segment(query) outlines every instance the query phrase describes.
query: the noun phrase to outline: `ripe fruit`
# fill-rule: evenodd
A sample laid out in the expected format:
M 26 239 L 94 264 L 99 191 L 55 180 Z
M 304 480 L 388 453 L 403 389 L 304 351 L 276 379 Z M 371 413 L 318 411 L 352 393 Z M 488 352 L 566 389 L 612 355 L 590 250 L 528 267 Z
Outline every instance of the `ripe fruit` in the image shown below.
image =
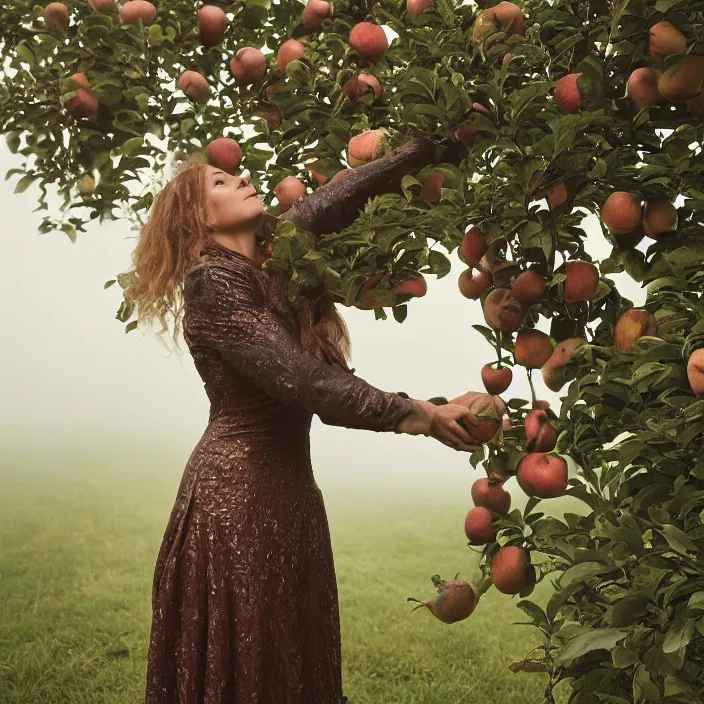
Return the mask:
M 434 171 L 430 177 L 424 182 L 419 197 L 421 200 L 430 201 L 438 200 L 440 198 L 442 185 L 445 179 L 445 175 L 439 171 Z
M 406 5 L 407 10 L 409 14 L 414 21 L 417 17 L 428 9 L 432 5 L 432 0 L 407 0 Z
M 238 143 L 232 139 L 223 137 L 215 140 L 209 143 L 206 148 L 206 156 L 210 164 L 229 174 L 233 174 L 241 162 L 243 154 L 242 150 Z
M 377 282 L 376 278 L 369 278 L 364 284 L 361 291 L 361 297 L 362 303 L 361 308 L 366 310 L 384 307 L 384 304 L 373 301 L 369 294 L 370 291 L 376 286 Z
M 624 234 L 629 233 L 640 225 L 642 217 L 642 210 L 640 198 L 632 193 L 624 192 L 615 192 L 609 195 L 601 209 L 600 215 L 603 223 L 611 234 Z
M 285 212 L 300 198 L 304 197 L 305 193 L 305 187 L 303 183 L 294 176 L 287 176 L 275 187 L 274 192 L 279 202 L 279 208 L 281 212 Z
M 267 122 L 270 131 L 278 128 L 281 122 L 282 116 L 278 107 L 269 105 L 264 105 L 256 111 L 256 114 L 264 118 Z
M 650 54 L 663 57 L 673 54 L 680 54 L 685 53 L 687 46 L 687 40 L 684 34 L 683 34 L 668 21 L 661 21 L 651 27 L 649 31 L 649 48 Z
M 458 286 L 462 295 L 469 299 L 474 300 L 478 299 L 490 286 L 492 281 L 491 275 L 484 271 L 480 271 L 473 276 L 471 268 L 461 273 L 458 279 Z
M 137 25 L 140 19 L 145 26 L 151 25 L 155 22 L 157 13 L 156 7 L 152 3 L 145 0 L 132 0 L 122 5 L 119 10 L 121 24 L 133 25 Z
M 488 245 L 485 237 L 478 227 L 472 225 L 465 233 L 460 246 L 460 258 L 464 263 L 478 265 L 487 251 Z
M 277 92 L 281 89 L 284 84 L 284 79 L 280 79 L 267 86 L 265 90 L 268 102 L 275 102 L 275 97 Z
M 306 166 L 311 175 L 318 183 L 318 184 L 323 185 L 329 180 L 328 176 L 318 169 L 326 168 L 330 165 L 330 161 L 326 159 L 325 160 L 313 162 L 313 163 Z
M 627 249 L 633 248 L 642 240 L 644 233 L 641 225 L 642 215 L 642 208 L 640 198 L 634 194 L 626 192 L 614 192 L 607 199 L 602 207 L 600 215 L 602 221 L 620 248 Z
M 199 11 L 199 25 L 201 41 L 206 48 L 214 47 L 222 42 L 224 37 L 227 20 L 225 12 L 220 7 L 213 5 L 204 5 Z
M 526 449 L 530 452 L 550 452 L 555 448 L 558 435 L 556 430 L 552 426 L 549 421 L 549 417 L 546 410 L 535 408 L 527 414 L 524 423 L 527 444 Z
M 69 10 L 65 4 L 58 2 L 53 2 L 46 6 L 44 13 L 44 17 L 45 23 L 48 29 L 58 31 L 64 30 L 68 26 L 69 18 Z
M 563 375 L 563 369 L 576 349 L 585 341 L 581 338 L 569 338 L 557 344 L 551 356 L 543 366 L 541 370 L 544 382 L 549 389 L 554 392 L 558 392 L 564 384 Z
M 426 295 L 427 291 L 427 283 L 425 279 L 422 275 L 418 275 L 418 276 L 410 278 L 394 286 L 394 291 L 398 294 L 403 294 L 410 295 L 414 297 L 422 297 Z
M 483 506 L 478 506 L 469 510 L 465 519 L 465 533 L 471 545 L 483 545 L 494 541 L 496 536 L 496 529 L 493 524 L 493 519 L 491 511 Z
M 511 368 L 505 366 L 494 369 L 491 364 L 487 364 L 482 367 L 481 376 L 483 382 L 488 393 L 492 395 L 497 395 L 502 393 L 508 389 L 512 380 L 513 376 Z
M 665 99 L 658 89 L 658 84 L 661 74 L 659 70 L 649 67 L 643 67 L 635 70 L 630 74 L 627 83 L 626 94 L 632 101 L 636 109 L 640 110 L 646 106 L 664 103 Z
M 187 97 L 196 102 L 206 102 L 210 93 L 210 88 L 206 79 L 203 75 L 195 71 L 188 70 L 184 72 L 181 76 L 178 82 L 178 88 L 185 93 Z
M 479 264 L 490 271 L 493 271 L 496 263 L 496 243 L 488 247 L 486 254 L 482 258 Z
M 324 0 L 309 0 L 302 13 L 301 17 L 302 23 L 306 29 L 313 30 L 319 29 L 325 19 L 331 17 L 333 13 L 332 5 Z
M 230 60 L 230 68 L 237 84 L 242 85 L 247 85 L 257 81 L 263 80 L 266 74 L 267 66 L 266 58 L 262 52 L 258 49 L 253 47 L 245 47 L 238 50 L 234 57 Z
M 559 456 L 541 452 L 534 452 L 524 456 L 517 465 L 516 476 L 519 485 L 527 495 L 545 499 L 560 497 L 564 495 L 567 488 L 568 478 L 567 462 Z
M 93 193 L 95 189 L 95 180 L 89 174 L 85 174 L 78 182 L 77 187 L 79 192 L 83 195 L 89 195 Z
M 470 420 L 461 422 L 475 443 L 486 443 L 495 436 L 501 425 L 501 420 L 506 411 L 506 404 L 497 396 L 476 392 L 469 392 L 450 401 L 467 407 L 471 415 Z
M 86 76 L 82 73 L 76 73 L 69 78 L 83 87 L 74 88 L 70 89 L 75 92 L 75 96 L 66 101 L 64 105 L 68 113 L 73 117 L 77 119 L 89 117 L 92 118 L 96 117 L 98 110 L 98 101 L 93 95 L 90 89 L 90 85 Z
M 511 290 L 503 288 L 498 288 L 491 292 L 484 301 L 483 306 L 483 311 L 485 319 L 488 325 L 494 329 L 504 332 L 513 332 L 519 329 L 523 321 L 524 313 L 519 303 L 513 296 Z
M 524 329 L 519 332 L 514 343 L 514 357 L 517 363 L 529 369 L 534 369 L 541 368 L 545 362 L 549 359 L 553 351 L 553 345 L 548 335 L 538 330 L 532 329 Z
M 474 136 L 479 133 L 486 130 L 473 124 L 466 124 L 458 129 L 456 135 L 459 140 L 467 144 L 471 142 Z M 472 110 L 489 116 L 489 110 L 479 103 L 474 102 L 472 106 Z
M 546 285 L 542 277 L 535 271 L 529 270 L 522 273 L 517 277 L 512 286 L 512 294 L 522 307 L 528 307 L 539 302 L 544 298 L 546 290 Z
M 591 301 L 596 294 L 599 281 L 599 273 L 596 267 L 592 264 L 588 262 L 576 261 L 570 261 L 566 263 L 566 277 L 564 291 L 564 298 L 566 302 L 571 303 L 583 301 Z
M 555 89 L 555 104 L 559 111 L 564 114 L 569 114 L 578 111 L 582 106 L 582 100 L 577 83 L 577 79 L 583 74 L 580 73 L 569 74 L 558 80 Z
M 663 199 L 646 200 L 643 216 L 642 224 L 645 235 L 656 240 L 662 237 L 677 231 L 678 223 L 678 212 L 676 207 L 668 201 Z
M 656 318 L 650 313 L 643 309 L 629 309 L 621 315 L 616 323 L 614 331 L 614 340 L 618 349 L 622 351 L 626 351 L 630 349 L 634 342 L 642 336 L 651 336 L 655 335 L 657 328 Z
M 97 12 L 101 12 L 115 8 L 116 3 L 115 0 L 88 0 L 88 3 L 93 10 Z
M 550 209 L 556 209 L 567 201 L 568 195 L 567 189 L 564 183 L 560 181 L 550 192 L 548 199 Z
M 493 481 L 487 478 L 482 478 L 475 481 L 471 488 L 471 495 L 475 506 L 482 507 L 501 515 L 507 514 L 510 508 L 511 502 L 511 496 L 503 487 L 503 481 Z
M 474 587 L 465 581 L 456 579 L 449 581 L 442 580 L 438 574 L 432 578 L 439 594 L 432 600 L 424 602 L 411 597 L 407 600 L 418 602 L 419 606 L 415 607 L 412 612 L 426 606 L 436 618 L 446 624 L 451 624 L 468 618 L 474 610 L 479 600 L 479 596 Z
M 521 9 L 513 3 L 509 2 L 502 2 L 491 8 L 487 8 L 478 12 L 476 18 L 472 36 L 475 42 L 482 41 L 499 29 L 503 30 L 506 25 L 508 34 L 517 34 L 521 36 L 525 36 L 526 32 L 525 20 Z
M 667 70 L 662 74 L 658 82 L 658 88 L 661 94 L 672 101 L 687 100 L 693 98 L 701 91 L 704 84 L 704 56 L 699 56 L 688 54 L 678 64 Z
M 288 64 L 295 60 L 300 60 L 305 54 L 305 47 L 303 43 L 295 39 L 289 39 L 280 46 L 277 53 L 276 60 L 278 67 L 284 73 Z
M 509 595 L 519 594 L 526 586 L 528 582 L 528 564 L 524 550 L 515 546 L 504 546 L 498 550 L 491 563 L 491 573 L 496 589 L 502 593 Z
M 381 26 L 368 22 L 362 22 L 355 25 L 350 32 L 349 39 L 350 46 L 362 56 L 373 62 L 379 61 L 385 54 L 389 46 L 387 38 Z
M 704 394 L 704 348 L 699 348 L 692 353 L 688 361 L 687 368 L 688 379 L 692 390 L 698 397 Z
M 360 73 L 346 81 L 342 89 L 352 103 L 356 103 L 360 96 L 370 91 L 373 91 L 374 99 L 378 99 L 383 93 L 383 89 L 377 78 L 371 75 Z
M 372 161 L 381 157 L 383 153 L 385 142 L 384 136 L 381 130 L 370 130 L 354 137 L 349 141 L 348 148 L 348 161 L 352 167 L 356 167 Z
M 521 36 L 525 36 L 526 32 L 525 20 L 521 8 L 516 4 L 509 2 L 501 2 L 493 8 L 496 21 L 501 25 L 509 25 L 508 30 L 509 34 L 517 34 Z

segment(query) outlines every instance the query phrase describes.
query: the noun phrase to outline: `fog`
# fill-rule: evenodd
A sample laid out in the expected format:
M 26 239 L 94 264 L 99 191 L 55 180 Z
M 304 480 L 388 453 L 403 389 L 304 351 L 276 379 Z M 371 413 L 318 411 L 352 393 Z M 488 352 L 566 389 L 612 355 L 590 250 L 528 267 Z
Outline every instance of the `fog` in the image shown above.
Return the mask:
M 123 293 L 117 285 L 104 291 L 103 283 L 128 268 L 136 237 L 126 221 L 90 224 L 74 245 L 63 233 L 36 234 L 43 212 L 33 213 L 40 191 L 35 185 L 22 194 L 13 194 L 16 178 L 0 182 L 0 205 L 6 221 L 0 265 L 0 444 L 3 458 L 34 455 L 48 457 L 87 448 L 99 463 L 101 454 L 120 454 L 132 461 L 162 453 L 169 460 L 142 471 L 168 471 L 178 477 L 207 424 L 208 402 L 188 352 L 170 355 L 149 331 L 124 332 L 124 325 L 114 318 Z M 372 312 L 341 308 L 350 329 L 356 374 L 383 390 L 407 392 L 411 397 L 454 396 L 469 390 L 482 390 L 480 368 L 495 357 L 493 349 L 470 325 L 484 323 L 479 303 L 462 298 L 456 284 L 462 265 L 454 254 L 452 272 L 440 281 L 429 275 L 427 297 L 411 302 L 406 322 L 376 321 Z M 451 450 L 430 438 L 401 436 L 325 426 L 315 417 L 311 437 L 313 465 L 320 487 L 330 489 L 369 485 L 432 494 L 437 486 L 465 488 L 476 475 L 466 455 Z M 593 257 L 604 258 L 610 250 L 594 218 L 590 219 L 587 249 Z M 623 294 L 637 303 L 644 301 L 644 292 L 624 275 L 615 277 Z M 524 370 L 515 369 L 513 385 L 503 397 L 530 396 Z M 21 164 L 21 158 L 10 153 L 3 142 L 0 146 L 2 173 Z M 546 390 L 539 373 L 535 377 L 537 397 L 557 402 L 558 396 Z M 58 198 L 48 201 L 58 215 Z

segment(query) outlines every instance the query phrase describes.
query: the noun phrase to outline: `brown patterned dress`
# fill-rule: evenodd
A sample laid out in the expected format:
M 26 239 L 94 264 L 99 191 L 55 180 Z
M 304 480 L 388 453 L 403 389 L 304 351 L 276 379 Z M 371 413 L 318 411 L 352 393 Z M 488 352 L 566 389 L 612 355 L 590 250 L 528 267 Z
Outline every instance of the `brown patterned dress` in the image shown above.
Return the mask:
M 391 431 L 411 409 L 410 400 L 375 388 L 353 374 L 320 361 L 301 348 L 296 320 L 288 307 L 275 300 L 269 276 L 247 257 L 211 241 L 202 249 L 200 262 L 189 272 L 185 284 L 184 335 L 211 404 L 209 423 L 186 466 L 157 560 L 153 586 L 153 616 L 148 663 L 146 704 L 338 704 L 343 701 L 338 596 L 325 504 L 311 469 L 309 434 L 313 413 L 327 424 L 376 431 Z M 367 171 L 371 175 L 345 190 L 354 204 L 380 191 L 396 190 L 403 174 L 424 165 L 419 154 L 408 150 Z M 337 199 L 340 218 L 336 221 L 325 206 L 315 207 L 314 193 L 287 217 L 317 233 L 344 226 L 355 214 L 339 204 L 345 192 L 336 187 L 321 203 Z M 386 168 L 382 188 L 374 179 Z

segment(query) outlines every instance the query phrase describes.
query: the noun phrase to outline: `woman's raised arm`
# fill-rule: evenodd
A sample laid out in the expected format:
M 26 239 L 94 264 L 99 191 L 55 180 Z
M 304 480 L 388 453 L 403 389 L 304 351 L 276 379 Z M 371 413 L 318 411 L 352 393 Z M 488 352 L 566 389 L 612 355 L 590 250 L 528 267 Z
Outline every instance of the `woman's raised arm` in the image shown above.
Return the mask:
M 321 186 L 312 193 L 295 203 L 281 218 L 293 222 L 296 226 L 318 235 L 337 232 L 350 225 L 370 198 L 386 193 L 401 193 L 401 183 L 404 176 L 416 173 L 426 166 L 437 162 L 436 153 L 445 153 L 444 149 L 425 139 L 413 138 L 391 155 L 353 169 L 341 179 Z

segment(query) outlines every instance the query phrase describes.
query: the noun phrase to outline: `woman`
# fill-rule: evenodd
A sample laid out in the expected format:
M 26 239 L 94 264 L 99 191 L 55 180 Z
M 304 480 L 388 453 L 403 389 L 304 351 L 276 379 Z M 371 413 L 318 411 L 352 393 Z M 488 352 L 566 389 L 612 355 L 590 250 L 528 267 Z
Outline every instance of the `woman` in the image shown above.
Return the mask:
M 146 704 L 337 704 L 343 702 L 337 588 L 324 501 L 311 470 L 309 432 L 313 413 L 328 425 L 431 436 L 462 451 L 475 449 L 460 422 L 470 414 L 462 404 L 438 406 L 380 390 L 353 375 L 346 362 L 349 341 L 344 323 L 329 300 L 321 299 L 294 313 L 283 294 L 284 282 L 255 263 L 275 226 L 248 180 L 202 164 L 190 164 L 181 170 L 156 198 L 134 254 L 136 281 L 127 294 L 138 306 L 140 321 L 159 320 L 166 328 L 166 313 L 174 314 L 177 326 L 184 300 L 183 333 L 211 403 L 210 422 L 187 464 L 156 564 L 153 587 L 153 613 L 146 691 Z M 351 222 L 369 196 L 398 189 L 403 175 L 432 162 L 433 145 L 413 139 L 391 157 L 360 168 L 297 203 L 284 217 L 316 234 L 339 230 Z

